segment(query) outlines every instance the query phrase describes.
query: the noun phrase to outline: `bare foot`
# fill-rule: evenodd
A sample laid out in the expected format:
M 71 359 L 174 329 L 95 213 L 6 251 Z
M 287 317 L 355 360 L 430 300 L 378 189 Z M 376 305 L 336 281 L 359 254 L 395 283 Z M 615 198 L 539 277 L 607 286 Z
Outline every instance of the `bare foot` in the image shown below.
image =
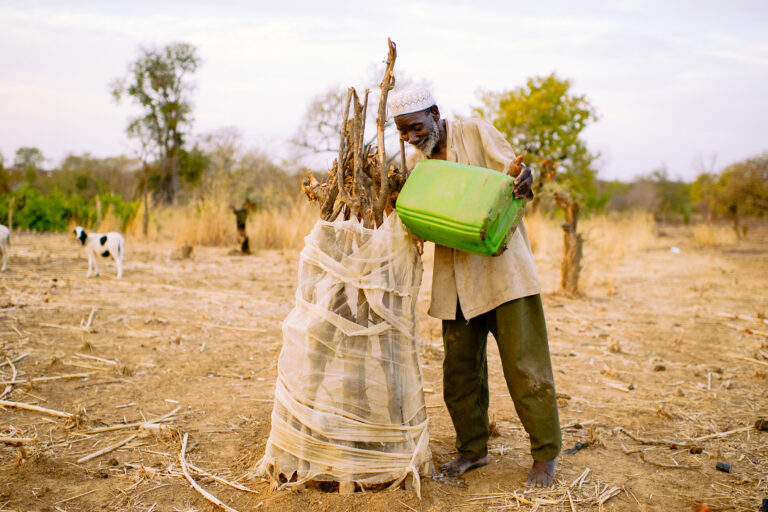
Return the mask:
M 550 487 L 554 484 L 555 466 L 555 460 L 550 461 L 534 461 L 532 468 L 526 480 L 526 484 L 536 487 Z
M 469 459 L 462 456 L 458 456 L 452 460 L 442 465 L 441 470 L 444 477 L 454 479 L 462 475 L 467 471 L 471 469 L 489 464 L 489 459 L 487 455 L 476 459 Z

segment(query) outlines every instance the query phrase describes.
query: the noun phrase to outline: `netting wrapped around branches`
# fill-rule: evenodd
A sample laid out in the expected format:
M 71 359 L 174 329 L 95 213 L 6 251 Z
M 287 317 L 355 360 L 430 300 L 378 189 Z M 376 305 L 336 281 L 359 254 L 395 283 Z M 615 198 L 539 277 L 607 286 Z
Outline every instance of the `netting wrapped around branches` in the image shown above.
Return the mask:
M 355 218 L 330 222 L 320 220 L 306 238 L 299 265 L 299 281 L 295 306 L 283 323 L 283 347 L 279 359 L 271 433 L 258 470 L 274 482 L 289 486 L 311 480 L 328 480 L 365 486 L 384 483 L 398 483 L 411 473 L 418 493 L 419 473 L 427 474 L 431 469 L 426 410 L 419 364 L 415 309 L 421 278 L 421 260 L 406 230 L 394 212 L 376 229 L 366 228 Z

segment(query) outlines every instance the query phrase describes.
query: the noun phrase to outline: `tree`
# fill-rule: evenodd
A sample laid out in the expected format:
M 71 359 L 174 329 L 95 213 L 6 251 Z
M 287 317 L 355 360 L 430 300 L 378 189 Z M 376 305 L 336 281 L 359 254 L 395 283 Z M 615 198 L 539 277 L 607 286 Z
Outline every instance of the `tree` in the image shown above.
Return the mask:
M 571 81 L 559 79 L 554 73 L 548 76 L 529 79 L 525 85 L 509 92 L 484 92 L 480 94 L 483 105 L 474 111 L 482 117 L 489 119 L 504 135 L 518 154 L 524 155 L 524 163 L 533 166 L 540 174 L 535 190 L 539 198 L 543 195 L 551 197 L 564 213 L 567 221 L 562 225 L 564 232 L 564 255 L 561 269 L 563 289 L 569 293 L 577 293 L 583 240 L 577 229 L 578 217 L 581 206 L 590 197 L 594 198 L 596 193 L 594 162 L 598 155 L 590 152 L 579 135 L 590 122 L 597 120 L 596 112 L 586 97 L 570 93 Z
M 195 46 L 186 43 L 172 43 L 160 49 L 141 49 L 139 58 L 129 66 L 129 77 L 114 81 L 111 87 L 114 98 L 119 102 L 126 96 L 131 97 L 141 108 L 143 112 L 141 116 L 131 120 L 127 129 L 128 135 L 133 138 L 141 139 L 147 132 L 155 144 L 161 166 L 162 182 L 162 200 L 169 204 L 175 203 L 179 187 L 179 176 L 180 168 L 179 155 L 184 143 L 184 128 L 192 122 L 191 112 L 189 75 L 197 70 L 200 63 Z
M 17 149 L 14 160 L 14 167 L 24 173 L 26 181 L 31 184 L 35 182 L 37 178 L 37 172 L 45 159 L 40 149 L 33 147 L 21 147 Z
M 746 234 L 746 226 L 742 224 L 745 216 L 763 216 L 768 210 L 768 153 L 763 154 L 728 166 L 718 175 L 706 173 L 699 175 L 691 188 L 691 201 L 705 207 L 708 212 L 714 215 L 730 217 L 738 239 Z
M 305 153 L 337 155 L 340 137 L 343 109 L 347 92 L 347 88 L 337 87 L 331 87 L 324 92 L 317 95 L 308 106 L 302 123 L 291 141 L 295 147 Z M 370 90 L 367 104 L 369 107 L 378 103 L 380 95 L 379 86 L 384 67 L 380 65 L 372 65 L 358 90 Z M 385 138 L 395 144 L 399 141 L 399 137 L 394 126 L 394 122 L 390 120 L 385 123 Z M 407 75 L 399 74 L 396 78 L 396 84 L 393 92 L 415 84 Z M 377 114 L 376 109 L 372 107 L 366 109 L 366 126 L 374 127 Z M 401 151 L 390 151 L 388 155 L 388 163 L 396 163 Z M 374 135 L 364 142 L 367 147 L 375 143 L 377 137 Z

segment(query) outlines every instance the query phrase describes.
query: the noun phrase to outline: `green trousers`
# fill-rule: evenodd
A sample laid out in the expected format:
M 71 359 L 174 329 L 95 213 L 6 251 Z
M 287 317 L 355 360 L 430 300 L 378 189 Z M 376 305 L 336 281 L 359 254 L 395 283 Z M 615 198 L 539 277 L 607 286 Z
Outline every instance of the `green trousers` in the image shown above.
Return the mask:
M 554 383 L 550 359 L 546 327 L 541 299 L 539 294 L 508 302 L 469 321 L 465 320 L 458 305 L 456 320 L 443 320 L 445 355 L 443 366 L 444 399 L 456 430 L 456 447 L 462 456 L 473 459 L 486 455 L 489 435 L 489 391 L 486 347 L 489 330 L 496 339 L 507 385 L 517 413 L 531 441 L 531 452 L 535 461 L 552 461 L 561 450 L 561 436 Z

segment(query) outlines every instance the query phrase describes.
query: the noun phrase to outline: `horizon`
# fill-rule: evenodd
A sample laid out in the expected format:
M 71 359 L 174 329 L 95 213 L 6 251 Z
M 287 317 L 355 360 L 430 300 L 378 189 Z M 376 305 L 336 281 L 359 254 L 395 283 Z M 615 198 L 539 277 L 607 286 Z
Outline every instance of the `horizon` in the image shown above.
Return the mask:
M 340 0 L 319 6 L 305 0 L 276 6 L 255 6 L 243 1 L 229 1 L 214 9 L 201 1 L 151 3 L 144 0 L 129 5 L 71 1 L 64 6 L 49 0 L 26 2 L 15 0 L 0 4 L 0 98 L 0 153 L 10 162 L 19 146 L 38 147 L 49 162 L 59 162 L 69 154 L 99 158 L 133 155 L 134 146 L 124 132 L 129 119 L 136 111 L 127 101 L 116 105 L 109 92 L 110 81 L 125 76 L 140 47 L 160 46 L 176 40 L 195 44 L 203 62 L 194 77 L 192 135 L 233 128 L 241 133 L 244 149 L 261 151 L 277 162 L 292 157 L 288 140 L 295 134 L 312 99 L 333 87 L 356 85 L 386 54 L 387 35 L 399 45 L 395 74 L 430 83 L 445 117 L 465 116 L 479 103 L 478 90 L 507 91 L 523 85 L 528 78 L 553 73 L 572 82 L 571 93 L 585 95 L 598 112 L 598 120 L 582 133 L 590 151 L 602 154 L 596 163 L 599 179 L 629 181 L 664 167 L 671 178 L 690 182 L 702 171 L 715 171 L 768 150 L 760 120 L 768 116 L 768 99 L 762 89 L 768 78 L 768 45 L 762 35 L 768 5 L 744 0 L 731 9 L 714 2 L 617 2 L 608 8 L 591 1 L 577 7 L 560 1 L 540 7 L 488 2 L 469 7 L 456 2 L 393 3 L 372 19 L 346 9 Z

